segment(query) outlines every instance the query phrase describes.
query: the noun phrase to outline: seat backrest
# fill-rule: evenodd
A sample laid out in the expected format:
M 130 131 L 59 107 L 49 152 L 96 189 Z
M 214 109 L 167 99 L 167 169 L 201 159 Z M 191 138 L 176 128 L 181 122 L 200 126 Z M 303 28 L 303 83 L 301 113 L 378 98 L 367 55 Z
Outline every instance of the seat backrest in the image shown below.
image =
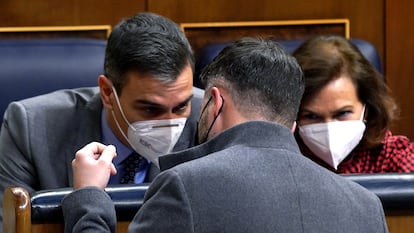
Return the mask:
M 49 190 L 43 190 L 29 194 L 24 188 L 13 186 L 6 189 L 4 193 L 3 206 L 3 233 L 55 233 L 64 232 L 63 217 L 61 205 L 64 196 L 72 192 L 72 188 L 65 188 Z M 146 190 L 148 189 L 148 184 L 140 184 L 138 185 L 123 185 L 107 187 L 105 191 L 110 196 L 114 203 L 117 217 L 117 233 L 126 233 L 129 224 L 142 204 Z
M 70 188 L 65 188 L 39 191 L 30 194 L 24 189 L 20 187 L 8 187 L 4 193 L 3 206 L 3 233 L 58 233 L 64 230 L 61 204 L 63 197 L 73 190 Z M 403 174 L 392 173 L 388 174 L 362 174 L 342 175 L 347 179 L 357 183 L 371 191 L 379 197 L 383 205 L 390 233 L 396 233 L 411 232 L 414 227 L 414 174 Z M 142 205 L 145 193 L 148 188 L 148 184 L 139 184 L 137 185 L 121 185 L 108 187 L 105 191 L 111 198 L 114 203 L 117 217 L 117 232 L 122 233 L 127 232 L 128 225 Z
M 5 110 L 10 102 L 43 94 L 60 89 L 92 86 L 96 86 L 98 76 L 103 73 L 103 65 L 105 52 L 106 40 L 102 39 L 72 38 L 51 38 L 46 39 L 0 39 L 0 118 L 2 119 Z
M 18 187 L 8 187 L 4 193 L 3 204 L 3 233 L 59 233 L 64 231 L 63 218 L 61 203 L 65 195 L 73 191 L 71 188 L 65 188 L 39 191 L 29 194 L 24 188 Z M 371 191 L 378 196 L 382 203 L 385 211 L 386 218 L 390 233 L 400 233 L 411 232 L 414 227 L 414 174 L 403 174 L 392 173 L 388 174 L 363 174 L 341 175 L 347 179 L 357 183 Z M 126 233 L 129 224 L 143 203 L 145 193 L 148 188 L 148 184 L 141 184 L 137 185 L 121 185 L 109 187 L 105 190 L 114 202 L 117 219 L 117 233 Z
M 203 88 L 202 84 L 198 78 L 203 68 L 215 58 L 222 49 L 232 42 L 221 42 L 219 43 L 214 43 L 206 45 L 200 48 L 196 53 L 196 60 L 194 80 L 194 84 L 196 87 Z M 378 71 L 382 73 L 381 59 L 377 50 L 370 42 L 361 39 L 351 38 L 351 43 L 355 45 L 367 59 Z M 302 39 L 296 39 L 294 40 L 276 40 L 287 52 L 291 53 L 305 41 Z
M 371 191 L 377 195 L 381 200 L 384 208 L 388 213 L 395 212 L 401 212 L 406 211 L 414 215 L 414 174 L 410 173 L 401 174 L 395 173 L 386 173 L 384 174 L 351 174 L 347 175 L 343 174 L 342 176 L 357 183 Z

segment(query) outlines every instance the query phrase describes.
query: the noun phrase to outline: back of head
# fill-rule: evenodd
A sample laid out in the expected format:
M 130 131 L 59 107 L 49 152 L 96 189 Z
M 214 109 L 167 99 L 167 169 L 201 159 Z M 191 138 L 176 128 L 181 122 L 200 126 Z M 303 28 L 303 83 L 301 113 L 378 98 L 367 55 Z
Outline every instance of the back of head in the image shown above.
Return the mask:
M 177 24 L 166 18 L 153 13 L 140 13 L 122 21 L 115 26 L 108 40 L 106 51 L 104 68 L 105 74 L 113 83 L 116 89 L 120 92 L 125 82 L 124 74 L 131 71 L 152 75 L 166 82 L 174 81 L 180 72 L 189 64 L 194 68 L 194 59 L 191 47 L 186 37 Z
M 382 140 L 394 117 L 396 109 L 396 105 L 380 73 L 375 69 L 358 49 L 358 48 L 345 38 L 340 36 L 317 36 L 306 41 L 292 53 L 297 60 L 303 71 L 306 86 L 302 102 L 303 103 L 311 99 L 328 83 L 344 75 L 350 78 L 355 86 L 358 98 L 366 107 L 368 114 L 366 119 L 367 123 L 366 135 L 361 142 L 367 147 L 375 146 Z
M 290 127 L 296 118 L 300 102 L 304 89 L 304 83 L 302 77 L 302 71 L 294 58 L 282 49 L 280 45 L 273 41 L 253 38 L 243 38 L 224 48 L 212 62 L 205 68 L 200 76 L 207 90 L 213 86 L 220 86 L 226 89 L 230 95 L 238 111 L 245 117 L 253 120 L 258 117 L 271 121 L 275 121 Z

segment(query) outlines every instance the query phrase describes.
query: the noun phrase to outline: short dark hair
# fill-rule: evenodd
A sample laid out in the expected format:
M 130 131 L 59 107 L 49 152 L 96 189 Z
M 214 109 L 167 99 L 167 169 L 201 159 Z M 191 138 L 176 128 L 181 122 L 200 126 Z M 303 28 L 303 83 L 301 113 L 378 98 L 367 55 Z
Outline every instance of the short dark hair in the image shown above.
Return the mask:
M 144 11 L 122 21 L 117 25 L 113 29 L 107 43 L 104 66 L 105 75 L 111 80 L 114 86 L 120 94 L 125 83 L 125 74 L 130 71 L 134 71 L 146 74 L 150 74 L 163 81 L 174 81 L 183 69 L 190 64 L 194 71 L 194 59 L 191 47 L 186 37 L 177 24 L 170 20 L 162 16 Z
M 317 36 L 306 41 L 293 53 L 301 67 L 304 73 L 305 85 L 305 91 L 302 102 L 303 103 L 311 99 L 328 83 L 344 74 L 350 77 L 356 89 L 358 99 L 365 105 L 368 112 L 366 120 L 367 127 L 364 137 L 360 143 L 361 147 L 370 148 L 378 145 L 383 139 L 398 111 L 397 106 L 382 76 L 369 62 L 358 49 L 357 47 L 344 37 L 330 35 L 328 36 Z
M 247 37 L 239 40 L 224 48 L 218 55 L 202 72 L 200 77 L 206 89 L 216 86 L 224 86 L 229 92 L 238 110 L 245 116 L 254 116 L 250 114 L 259 114 L 267 120 L 274 121 L 290 127 L 296 118 L 304 88 L 304 83 L 300 67 L 294 58 L 283 50 L 279 44 L 269 39 L 251 38 Z

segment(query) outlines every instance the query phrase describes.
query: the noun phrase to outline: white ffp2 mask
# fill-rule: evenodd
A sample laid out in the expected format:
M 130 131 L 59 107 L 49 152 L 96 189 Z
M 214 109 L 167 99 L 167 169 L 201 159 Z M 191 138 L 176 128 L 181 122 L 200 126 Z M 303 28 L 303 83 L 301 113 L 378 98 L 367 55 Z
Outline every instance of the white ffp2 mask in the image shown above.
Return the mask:
M 158 162 L 158 158 L 162 155 L 166 154 L 172 151 L 173 148 L 177 142 L 183 130 L 184 126 L 186 122 L 186 118 L 175 118 L 177 119 L 156 120 L 140 121 L 129 124 L 128 129 L 128 133 L 127 138 L 129 142 L 133 148 L 137 153 L 150 160 L 156 165 L 159 166 Z
M 336 170 L 338 166 L 360 142 L 365 131 L 366 127 L 362 120 L 364 112 L 365 106 L 364 106 L 360 120 L 339 121 L 324 123 L 320 123 L 305 125 L 299 127 L 299 135 L 307 147 L 312 151 L 314 155 L 326 162 Z
M 123 118 L 128 125 L 128 130 L 127 135 L 124 134 L 112 110 L 112 113 L 118 128 L 131 147 L 139 154 L 152 162 L 158 167 L 159 167 L 158 157 L 171 152 L 180 137 L 185 125 L 187 118 L 180 118 L 156 120 L 138 121 L 133 123 L 129 123 L 124 114 L 122 109 L 115 89 L 113 88 L 115 94 L 115 98 Z

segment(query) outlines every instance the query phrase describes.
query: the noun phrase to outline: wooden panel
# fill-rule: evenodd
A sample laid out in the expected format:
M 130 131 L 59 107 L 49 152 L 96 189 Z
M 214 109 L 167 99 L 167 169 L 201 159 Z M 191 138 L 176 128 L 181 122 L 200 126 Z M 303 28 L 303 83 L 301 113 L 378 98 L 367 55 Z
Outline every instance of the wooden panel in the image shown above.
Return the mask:
M 384 27 L 385 23 L 384 10 L 384 0 L 310 0 L 306 1 L 300 0 L 258 0 L 254 1 L 248 0 L 205 0 L 201 1 L 187 0 L 149 0 L 127 1 L 105 0 L 67 0 L 63 1 L 57 0 L 34 0 L 28 1 L 22 0 L 8 1 L 0 1 L 0 27 L 31 26 L 95 25 L 109 24 L 113 26 L 123 18 L 141 11 L 152 11 L 166 16 L 179 23 L 186 22 L 248 21 L 288 20 L 311 19 L 349 18 L 351 23 L 351 36 L 367 40 L 374 44 L 383 58 L 384 50 Z
M 386 219 L 389 230 L 389 233 L 412 233 L 414 228 L 414 215 L 396 215 L 392 214 L 390 215 L 386 215 Z M 64 232 L 63 228 L 63 224 L 34 224 L 31 233 L 55 233 Z M 117 228 L 116 233 L 128 233 L 128 226 L 130 222 L 117 222 Z
M 53 223 L 48 224 L 33 224 L 31 228 L 31 233 L 63 233 L 64 231 L 64 225 L 61 223 Z M 117 222 L 116 231 L 118 233 L 127 233 L 128 231 L 128 226 L 130 222 L 128 221 L 119 221 Z M 6 232 L 4 233 L 8 233 L 10 232 Z
M 31 206 L 29 193 L 25 189 L 18 187 L 7 188 L 4 192 L 3 200 L 3 227 L 4 233 L 26 233 L 30 232 L 31 226 Z
M 412 233 L 414 228 L 414 217 L 411 213 L 403 214 L 397 214 L 393 213 L 391 214 L 386 214 L 386 219 L 389 231 L 389 233 Z M 56 233 L 63 232 L 63 224 L 35 224 L 32 228 L 32 233 Z M 127 233 L 128 229 L 129 221 L 125 222 L 117 222 L 117 228 L 116 233 Z
M 386 212 L 386 219 L 388 227 L 389 233 L 412 233 L 414 229 L 414 216 L 412 213 L 402 214 L 387 214 Z
M 31 26 L 95 25 L 108 24 L 114 26 L 120 19 L 141 11 L 152 11 L 166 16 L 179 23 L 186 22 L 211 22 L 234 21 L 258 21 L 312 19 L 349 18 L 351 27 L 351 37 L 364 39 L 374 43 L 382 58 L 384 58 L 384 31 L 385 25 L 384 0 L 304 0 L 258 0 L 254 1 L 248 0 L 205 0 L 201 1 L 187 0 L 149 0 L 127 1 L 105 0 L 67 0 L 63 1 L 55 0 L 33 0 L 29 1 L 21 0 L 9 1 L 0 1 L 0 27 Z
M 80 0 L 50 0 L 46 1 L 42 0 L 17 0 L 13 1 L 9 0 L 2 0 L 0 3 L 1 14 L 0 12 L 0 27 L 33 26 L 57 26 L 80 25 L 104 25 L 108 24 L 113 26 L 123 18 L 139 12 L 147 10 L 146 0 L 127 1 L 107 0 L 90 0 L 86 1 Z
M 193 50 L 197 52 L 202 47 L 207 44 L 211 43 L 226 42 L 233 41 L 239 38 L 247 36 L 259 36 L 263 38 L 270 38 L 282 40 L 297 39 L 302 39 L 321 34 L 332 34 L 341 35 L 349 39 L 349 19 L 325 19 L 323 20 L 302 20 L 268 21 L 256 21 L 234 22 L 217 22 L 195 23 L 181 23 L 180 25 L 191 43 Z
M 401 114 L 399 122 L 395 126 L 393 130 L 395 135 L 396 133 L 407 135 L 412 139 L 414 139 L 414 106 L 413 108 L 414 94 L 413 90 L 414 84 L 414 67 L 413 63 L 414 59 L 414 27 L 413 29 L 414 21 L 414 2 L 409 0 L 387 0 L 387 16 L 386 29 L 387 33 L 386 38 L 387 43 L 386 48 L 386 75 L 387 81 L 393 92 L 401 109 Z
M 356 38 L 367 40 L 374 44 L 378 50 L 382 58 L 384 57 L 384 40 L 385 36 L 384 31 L 385 24 L 384 9 L 384 0 L 309 0 L 305 1 L 301 0 L 258 0 L 254 1 L 248 0 L 205 0 L 201 1 L 187 0 L 148 0 L 148 10 L 164 15 L 179 23 L 188 22 L 212 22 L 235 21 L 260 21 L 314 19 L 348 18 L 350 21 L 350 36 Z
M 60 223 L 57 223 L 53 224 L 33 224 L 31 228 L 31 233 L 63 233 L 64 231 L 64 225 Z M 5 233 L 7 233 L 6 231 Z

